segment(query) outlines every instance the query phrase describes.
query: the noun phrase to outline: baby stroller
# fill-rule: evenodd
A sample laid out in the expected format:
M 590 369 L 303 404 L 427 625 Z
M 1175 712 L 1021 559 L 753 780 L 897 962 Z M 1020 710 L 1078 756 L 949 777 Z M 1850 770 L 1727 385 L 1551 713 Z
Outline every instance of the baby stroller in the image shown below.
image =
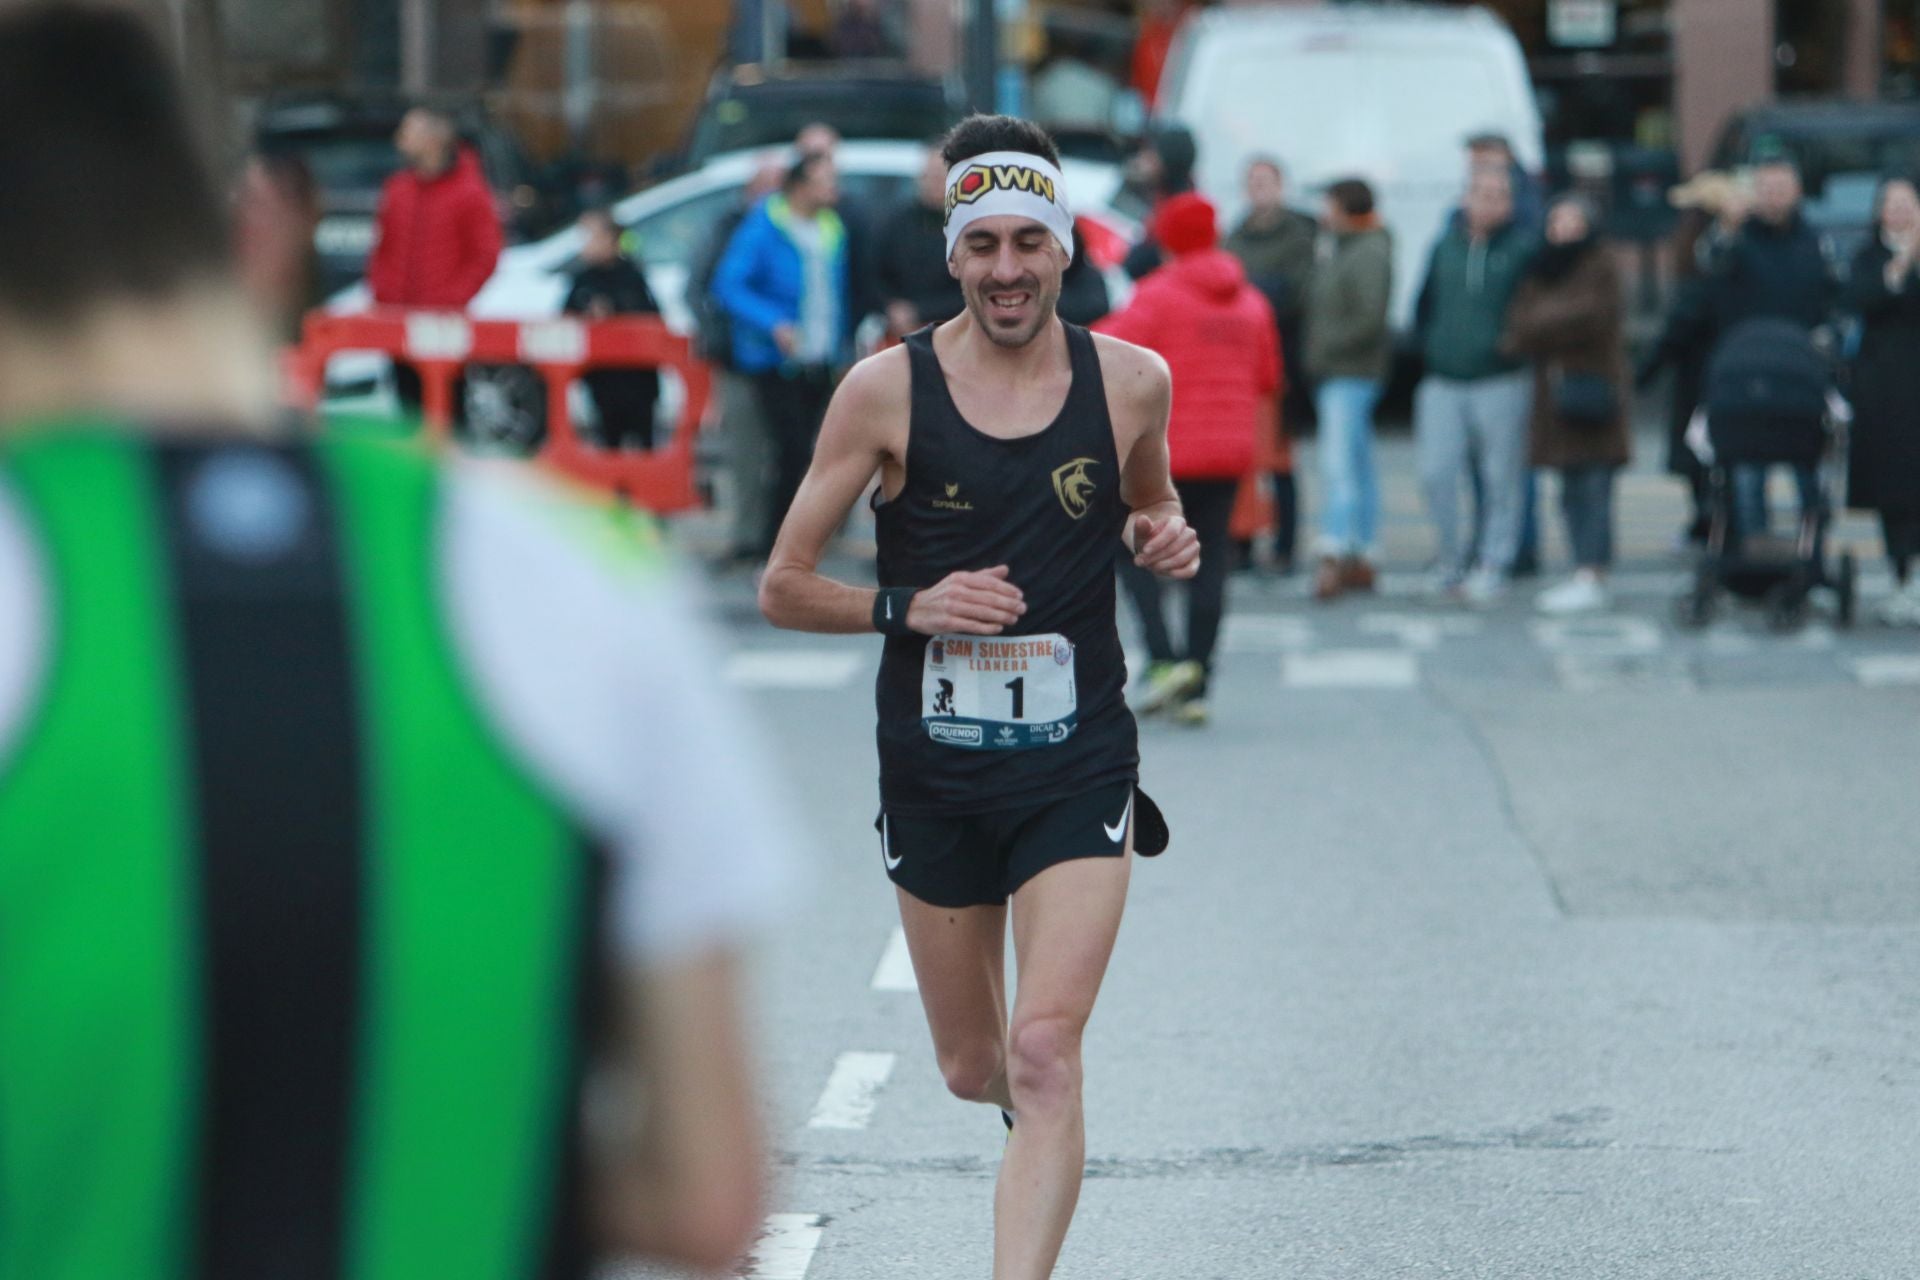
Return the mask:
M 1810 615 L 1812 591 L 1823 587 L 1835 592 L 1837 623 L 1851 626 L 1855 609 L 1856 567 L 1850 552 L 1828 565 L 1825 539 L 1833 517 L 1850 411 L 1834 389 L 1831 365 L 1802 326 L 1783 319 L 1755 319 L 1733 327 L 1721 341 L 1709 362 L 1702 405 L 1687 440 L 1709 470 L 1709 532 L 1691 589 L 1676 603 L 1679 622 L 1694 629 L 1711 623 L 1725 594 L 1762 603 L 1770 629 L 1782 632 L 1798 629 Z M 1739 527 L 1736 477 L 1740 471 L 1783 465 L 1810 472 L 1814 482 L 1803 490 L 1803 511 L 1790 536 Z

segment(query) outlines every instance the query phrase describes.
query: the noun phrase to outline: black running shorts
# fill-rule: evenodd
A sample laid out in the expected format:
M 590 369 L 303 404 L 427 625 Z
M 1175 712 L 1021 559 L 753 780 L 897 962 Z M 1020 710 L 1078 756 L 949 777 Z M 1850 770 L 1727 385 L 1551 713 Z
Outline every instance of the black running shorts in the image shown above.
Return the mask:
M 1124 779 L 1069 798 L 1013 809 L 958 816 L 893 816 L 882 812 L 876 823 L 888 876 L 898 887 L 929 905 L 944 907 L 1000 905 L 1031 878 L 1052 865 L 1079 858 L 1121 856 L 1131 831 L 1134 851 L 1146 857 L 1163 852 L 1169 840 L 1165 820 L 1151 798 Z

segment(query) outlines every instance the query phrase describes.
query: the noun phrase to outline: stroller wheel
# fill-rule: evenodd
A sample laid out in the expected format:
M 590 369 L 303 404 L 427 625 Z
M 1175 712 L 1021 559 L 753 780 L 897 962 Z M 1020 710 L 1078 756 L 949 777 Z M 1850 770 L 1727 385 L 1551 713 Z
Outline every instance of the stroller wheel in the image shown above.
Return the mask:
M 1810 603 L 1807 591 L 1803 585 L 1789 582 L 1776 586 L 1769 591 L 1765 599 L 1766 623 L 1771 631 L 1782 634 L 1796 631 L 1804 625 L 1810 613 Z
M 1712 622 L 1717 612 L 1717 597 L 1713 591 L 1696 588 L 1674 600 L 1675 621 L 1683 628 L 1696 630 L 1704 628 Z
M 1836 620 L 1841 628 L 1850 628 L 1854 623 L 1857 605 L 1857 563 L 1851 551 L 1845 551 L 1838 557 L 1835 585 L 1837 596 Z

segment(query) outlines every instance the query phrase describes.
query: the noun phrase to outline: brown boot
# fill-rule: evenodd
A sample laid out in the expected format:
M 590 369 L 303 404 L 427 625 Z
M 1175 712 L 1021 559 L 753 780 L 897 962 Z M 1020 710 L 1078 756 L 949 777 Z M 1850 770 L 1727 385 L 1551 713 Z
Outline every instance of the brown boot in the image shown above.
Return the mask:
M 1342 586 L 1347 590 L 1362 593 L 1371 593 L 1376 590 L 1377 580 L 1376 571 L 1365 558 L 1358 556 L 1349 556 L 1340 564 L 1340 570 Z
M 1346 588 L 1347 577 L 1341 561 L 1334 557 L 1322 557 L 1313 583 L 1313 598 L 1320 602 L 1329 602 L 1338 598 Z

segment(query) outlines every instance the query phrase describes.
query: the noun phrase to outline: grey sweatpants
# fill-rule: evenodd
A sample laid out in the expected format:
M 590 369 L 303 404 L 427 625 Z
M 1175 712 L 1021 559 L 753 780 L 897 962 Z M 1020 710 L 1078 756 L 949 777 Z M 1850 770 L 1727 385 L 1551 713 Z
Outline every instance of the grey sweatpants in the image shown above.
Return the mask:
M 1528 467 L 1532 374 L 1523 370 L 1466 382 L 1430 376 L 1422 380 L 1416 391 L 1414 410 L 1416 449 L 1422 485 L 1437 541 L 1439 572 L 1455 582 L 1467 574 L 1466 550 L 1478 541 L 1480 569 L 1504 576 L 1511 571 L 1522 533 L 1525 482 Z M 1482 494 L 1478 540 L 1463 536 L 1461 505 L 1469 467 L 1478 468 Z
M 733 551 L 756 553 L 763 558 L 770 548 L 775 530 L 770 528 L 775 443 L 762 412 L 757 390 L 752 376 L 725 369 L 718 371 L 721 394 L 721 428 L 725 445 L 733 504 Z

